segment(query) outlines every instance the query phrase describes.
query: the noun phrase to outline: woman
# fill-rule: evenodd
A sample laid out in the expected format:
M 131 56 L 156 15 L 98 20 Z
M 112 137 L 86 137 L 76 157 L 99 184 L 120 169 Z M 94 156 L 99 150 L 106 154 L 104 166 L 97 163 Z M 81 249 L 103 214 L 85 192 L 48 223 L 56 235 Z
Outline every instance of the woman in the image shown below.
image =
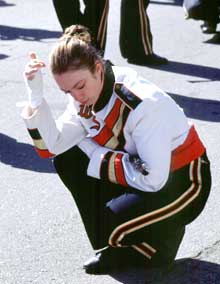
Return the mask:
M 55 122 L 51 115 L 49 107 L 42 95 L 42 81 L 40 69 L 46 65 L 33 52 L 25 70 L 25 77 L 29 98 L 28 103 L 22 114 L 28 130 L 41 157 L 54 157 L 54 165 L 60 177 L 73 196 L 82 218 L 87 234 L 94 249 L 99 251 L 83 265 L 86 273 L 105 273 L 111 270 L 139 264 L 151 267 L 172 264 L 184 234 L 186 226 L 198 216 L 205 206 L 210 190 L 211 181 L 209 161 L 207 157 L 205 148 L 198 136 L 194 126 L 188 121 L 183 112 L 171 98 L 154 85 L 141 77 L 133 69 L 114 66 L 102 59 L 90 43 L 90 36 L 86 28 L 79 26 L 70 26 L 50 54 L 50 65 L 53 76 L 61 90 L 69 95 L 70 101 L 64 114 Z

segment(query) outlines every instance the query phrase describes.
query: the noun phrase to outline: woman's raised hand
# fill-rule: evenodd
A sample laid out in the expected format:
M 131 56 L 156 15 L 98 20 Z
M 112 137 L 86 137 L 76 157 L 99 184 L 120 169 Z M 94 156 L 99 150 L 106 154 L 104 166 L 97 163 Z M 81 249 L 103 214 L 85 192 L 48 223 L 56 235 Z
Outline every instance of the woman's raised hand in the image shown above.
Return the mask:
M 26 76 L 27 80 L 33 80 L 37 72 L 42 68 L 46 66 L 44 62 L 37 57 L 36 53 L 32 52 L 29 55 L 30 59 L 28 63 L 26 64 L 25 69 L 24 75 Z
M 42 101 L 43 97 L 43 81 L 42 76 L 41 69 L 46 66 L 44 62 L 37 57 L 36 53 L 32 52 L 29 55 L 30 59 L 28 63 L 26 64 L 24 74 L 24 79 L 28 95 L 29 106 L 32 108 L 36 108 L 39 107 Z

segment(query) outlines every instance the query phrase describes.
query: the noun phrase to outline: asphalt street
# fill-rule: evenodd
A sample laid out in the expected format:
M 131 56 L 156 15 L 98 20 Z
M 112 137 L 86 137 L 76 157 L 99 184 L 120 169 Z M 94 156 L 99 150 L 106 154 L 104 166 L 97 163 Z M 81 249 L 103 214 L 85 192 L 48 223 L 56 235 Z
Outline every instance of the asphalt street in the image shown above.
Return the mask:
M 175 266 L 172 271 L 146 271 L 135 269 L 108 275 L 94 276 L 85 274 L 82 268 L 83 262 L 93 254 L 74 202 L 54 171 L 51 161 L 43 160 L 37 156 L 19 113 L 21 108 L 16 107 L 17 102 L 21 106 L 26 97 L 22 74 L 29 51 L 36 51 L 38 55 L 48 63 L 48 52 L 62 32 L 51 1 L 39 0 L 0 0 L 0 102 L 1 106 L 0 127 L 0 284 L 114 284 L 118 283 L 131 284 L 220 284 L 220 278 L 220 172 L 220 76 L 220 43 L 211 43 L 213 36 L 201 34 L 200 21 L 185 20 L 181 1 L 169 0 L 150 1 L 149 11 L 154 39 L 154 52 L 168 58 L 170 62 L 167 66 L 154 68 L 130 65 L 121 56 L 118 43 L 120 19 L 120 0 L 111 0 L 108 27 L 107 46 L 105 56 L 115 64 L 133 67 L 148 79 L 172 96 L 184 110 L 186 114 L 194 123 L 207 147 L 212 169 L 212 190 L 206 207 L 202 214 L 188 227 L 178 254 Z M 55 118 L 64 110 L 66 98 L 58 89 L 51 77 L 50 71 L 46 68 L 44 72 L 45 96 L 50 104 Z

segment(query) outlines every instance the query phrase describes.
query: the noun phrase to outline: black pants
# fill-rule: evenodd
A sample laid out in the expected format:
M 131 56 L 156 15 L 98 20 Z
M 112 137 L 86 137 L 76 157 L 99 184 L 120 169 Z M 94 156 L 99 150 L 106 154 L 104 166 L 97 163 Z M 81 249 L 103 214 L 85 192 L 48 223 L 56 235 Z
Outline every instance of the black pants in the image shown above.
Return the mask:
M 204 15 L 204 20 L 209 22 L 210 23 L 214 25 L 217 25 L 220 21 L 220 13 L 218 8 L 220 8 L 220 1 L 218 0 L 211 0 L 213 1 L 204 0 Z
M 147 55 L 152 53 L 152 37 L 149 19 L 146 10 L 150 0 L 122 0 L 121 3 L 120 32 L 120 47 L 122 55 L 127 58 L 133 58 L 138 55 L 140 56 Z M 109 0 L 84 0 L 85 6 L 85 10 L 83 14 L 80 10 L 79 0 L 53 0 L 54 6 L 60 23 L 63 29 L 74 24 L 81 24 L 88 27 L 90 30 L 94 39 L 93 44 L 99 49 L 105 51 L 108 14 L 109 8 Z
M 213 24 L 215 24 L 219 23 L 220 19 L 219 18 L 219 12 L 218 8 L 220 5 L 220 1 L 218 0 L 204 0 L 200 1 L 190 0 L 184 0 L 183 3 L 183 5 L 186 9 L 189 14 L 189 17 L 196 20 L 203 20 Z
M 108 245 L 117 248 L 127 246 L 132 247 L 150 260 L 155 255 L 163 256 L 167 254 L 172 254 L 172 258 L 174 258 L 181 241 L 184 234 L 185 226 L 191 222 L 198 216 L 205 206 L 210 191 L 211 181 L 209 161 L 205 153 L 200 159 L 194 161 L 189 165 L 171 174 L 166 184 L 159 192 L 153 193 L 147 193 L 128 187 L 123 187 L 119 185 L 106 182 L 87 176 L 86 171 L 89 161 L 86 155 L 76 146 L 55 158 L 54 163 L 57 172 L 64 183 L 71 193 L 79 210 L 80 214 L 90 241 L 94 249 L 99 249 Z

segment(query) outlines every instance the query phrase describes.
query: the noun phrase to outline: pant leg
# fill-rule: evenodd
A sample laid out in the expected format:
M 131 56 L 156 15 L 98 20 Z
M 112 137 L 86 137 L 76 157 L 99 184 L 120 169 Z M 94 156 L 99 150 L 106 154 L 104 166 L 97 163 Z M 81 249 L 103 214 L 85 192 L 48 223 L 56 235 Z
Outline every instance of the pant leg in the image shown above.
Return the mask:
M 120 35 L 120 47 L 122 56 L 126 58 L 133 58 L 138 56 L 142 56 L 152 54 L 153 50 L 152 39 L 152 35 L 150 26 L 150 22 L 146 11 L 150 0 L 137 0 L 133 1 L 127 0 L 121 0 Z
M 106 206 L 106 203 L 113 198 L 121 193 L 114 189 L 114 185 L 112 190 L 108 190 L 103 182 L 93 178 L 89 177 L 86 173 L 89 161 L 87 156 L 77 147 L 74 147 L 64 153 L 59 155 L 54 158 L 54 165 L 57 172 L 62 181 L 66 187 L 71 193 L 74 199 L 76 205 L 79 211 L 81 217 L 88 237 L 94 249 L 98 249 L 103 247 L 107 245 L 107 242 L 103 242 L 104 229 L 103 224 L 105 224 L 108 217 Z M 111 216 L 111 212 L 109 212 Z
M 74 24 L 80 24 L 88 27 L 92 35 L 93 40 L 93 44 L 95 45 L 97 49 L 104 51 L 105 50 L 107 30 L 107 23 L 109 8 L 109 0 L 84 0 L 85 6 L 84 13 L 81 13 L 79 0 L 53 0 L 53 2 L 58 18 L 63 30 L 67 27 Z
M 107 24 L 109 8 L 109 0 L 85 0 L 85 6 L 86 6 L 84 15 L 84 19 L 85 19 L 84 23 L 90 30 L 94 39 L 94 44 L 97 48 L 99 50 L 105 51 L 106 42 L 107 28 Z
M 193 162 L 189 165 L 171 175 L 167 183 L 161 191 L 154 193 L 144 193 L 136 189 L 128 188 L 87 177 L 86 170 L 88 162 L 88 158 L 76 147 L 74 149 L 55 158 L 55 166 L 58 173 L 64 183 L 71 192 L 78 207 L 89 238 L 91 243 L 95 249 L 99 249 L 108 245 L 117 248 L 128 246 L 132 248 L 148 260 L 159 262 L 160 261 L 171 260 L 175 257 L 183 236 L 185 226 L 196 218 L 205 206 L 209 194 L 211 182 L 209 162 L 205 156 Z
M 203 6 L 204 14 L 204 20 L 209 22 L 211 24 L 215 25 L 220 22 L 218 7 L 218 1 L 216 0 L 211 0 L 213 1 L 208 0 L 204 0 Z
M 81 20 L 82 15 L 80 11 L 80 5 L 79 0 L 53 0 L 54 7 L 59 21 L 61 26 L 63 30 L 69 26 L 75 24 L 80 24 L 82 20 L 82 18 Z
M 109 204 L 110 209 L 116 214 L 115 221 L 116 226 L 110 235 L 108 242 L 112 247 L 131 246 L 147 258 L 151 260 L 156 259 L 157 263 L 161 259 L 172 259 L 176 254 L 184 234 L 185 226 L 194 220 L 202 211 L 207 201 L 210 191 L 211 184 L 210 165 L 205 153 L 202 157 L 194 161 L 189 165 L 177 171 L 171 175 L 166 185 L 159 192 L 142 194 L 137 193 L 133 193 L 134 197 L 128 195 L 123 197 L 129 201 L 122 203 L 122 197 L 118 197 L 113 204 Z

